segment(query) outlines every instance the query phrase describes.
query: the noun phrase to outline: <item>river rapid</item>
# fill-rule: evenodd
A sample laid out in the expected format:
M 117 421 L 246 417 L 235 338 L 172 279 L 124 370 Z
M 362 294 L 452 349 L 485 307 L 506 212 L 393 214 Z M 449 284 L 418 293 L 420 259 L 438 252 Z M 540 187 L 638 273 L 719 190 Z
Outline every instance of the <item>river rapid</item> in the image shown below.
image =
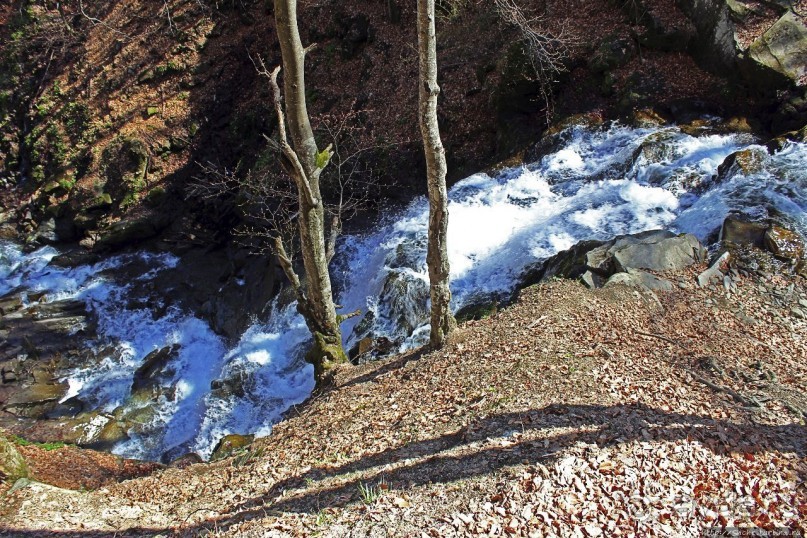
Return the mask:
M 557 136 L 552 149 L 536 162 L 490 174 L 478 173 L 459 182 L 450 189 L 448 240 L 454 309 L 510 297 L 527 268 L 585 239 L 600 239 L 657 228 L 692 233 L 703 241 L 714 240 L 724 218 L 734 210 L 755 219 L 773 218 L 807 237 L 807 145 L 790 142 L 772 156 L 752 135 L 720 132 L 707 126 L 698 132 L 673 126 L 641 128 L 613 125 L 597 127 L 573 126 Z M 149 287 L 140 285 L 181 262 L 175 255 L 141 252 L 111 256 L 96 264 L 63 269 L 50 263 L 59 250 L 48 246 L 29 253 L 10 243 L 0 243 L 0 295 L 24 290 L 33 303 L 70 299 L 84 301 L 97 319 L 96 337 L 85 344 L 101 354 L 100 360 L 59 373 L 69 388 L 61 400 L 78 399 L 87 407 L 99 410 L 92 427 L 100 430 L 117 410 L 149 407 L 144 419 L 111 451 L 129 457 L 158 460 L 192 451 L 208 458 L 218 440 L 228 433 L 267 435 L 285 411 L 307 399 L 314 387 L 313 368 L 302 360 L 309 334 L 294 305 L 273 304 L 268 323 L 254 323 L 235 344 L 229 344 L 197 315 L 163 303 L 159 289 L 144 297 L 132 297 Z M 421 345 L 428 340 L 428 279 L 425 260 L 428 205 L 422 197 L 393 214 L 386 214 L 366 233 L 342 237 L 332 271 L 344 313 L 358 308 L 364 313 L 343 325 L 346 349 L 355 348 L 363 338 L 385 338 L 392 353 Z M 148 402 L 133 397 L 133 379 L 148 353 L 177 344 L 177 352 L 160 380 L 162 386 Z M 115 277 L 123 267 L 135 263 L 146 268 L 134 282 Z M 238 390 L 210 390 L 228 384 Z M 745 157 L 725 160 L 739 150 Z

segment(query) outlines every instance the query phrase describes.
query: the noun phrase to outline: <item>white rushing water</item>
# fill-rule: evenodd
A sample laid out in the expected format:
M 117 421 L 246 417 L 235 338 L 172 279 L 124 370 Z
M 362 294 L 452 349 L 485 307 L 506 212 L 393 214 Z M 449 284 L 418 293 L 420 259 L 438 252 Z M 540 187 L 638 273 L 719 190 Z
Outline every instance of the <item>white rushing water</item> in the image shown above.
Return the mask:
M 608 239 L 616 235 L 658 228 L 692 233 L 704 240 L 715 231 L 732 209 L 757 217 L 776 216 L 807 236 L 807 145 L 793 143 L 771 157 L 747 135 L 721 134 L 686 135 L 676 128 L 635 129 L 616 125 L 599 129 L 576 127 L 564 132 L 556 151 L 527 166 L 505 170 L 495 176 L 477 174 L 457 183 L 450 191 L 449 243 L 454 310 L 483 299 L 509 296 L 525 268 L 584 239 Z M 115 267 L 131 262 L 131 255 L 113 257 L 98 265 L 66 270 L 47 265 L 57 251 L 48 247 L 24 256 L 10 245 L 0 245 L 0 294 L 19 286 L 48 292 L 48 297 L 85 299 L 99 317 L 100 348 L 112 341 L 117 351 L 93 367 L 69 372 L 70 394 L 109 412 L 120 406 L 146 405 L 128 402 L 134 373 L 149 352 L 174 344 L 181 344 L 167 387 L 156 402 L 148 402 L 147 419 L 130 440 L 115 447 L 114 451 L 129 456 L 157 459 L 169 448 L 176 454 L 192 450 L 208 456 L 217 440 L 228 433 L 266 433 L 288 407 L 304 400 L 313 388 L 313 369 L 300 359 L 307 340 L 307 328 L 293 306 L 274 309 L 269 323 L 253 325 L 231 349 L 200 319 L 172 308 L 155 318 L 156 303 L 140 310 L 127 305 L 129 288 L 109 277 Z M 343 327 L 348 350 L 366 336 L 390 338 L 394 349 L 406 349 L 428 340 L 428 283 L 425 259 L 428 207 L 425 199 L 418 199 L 395 215 L 389 215 L 367 234 L 343 238 L 333 271 L 342 291 L 339 301 L 349 312 L 359 307 L 365 315 L 348 320 Z M 736 169 L 714 185 L 711 180 L 728 154 L 747 147 L 760 156 L 760 169 L 747 177 Z M 155 271 L 170 269 L 179 261 L 170 255 L 137 255 Z M 229 380 L 230 391 L 210 391 L 213 380 Z

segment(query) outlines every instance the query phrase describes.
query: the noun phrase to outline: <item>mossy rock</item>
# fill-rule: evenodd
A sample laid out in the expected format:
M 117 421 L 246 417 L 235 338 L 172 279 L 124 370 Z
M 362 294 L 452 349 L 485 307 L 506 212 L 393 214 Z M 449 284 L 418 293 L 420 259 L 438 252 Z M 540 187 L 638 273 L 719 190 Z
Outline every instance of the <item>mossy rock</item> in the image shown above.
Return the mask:
M 26 462 L 13 443 L 5 437 L 0 434 L 0 479 L 13 483 L 20 479 L 29 477 L 29 470 Z
M 128 197 L 138 197 L 145 189 L 150 156 L 147 146 L 141 140 L 134 138 L 119 137 L 108 145 L 102 153 L 100 167 L 106 179 L 105 186 L 113 201 L 119 203 Z
M 634 111 L 631 115 L 631 123 L 635 126 L 641 128 L 654 127 L 658 127 L 668 124 L 667 120 L 658 112 L 651 108 L 642 108 Z
M 610 35 L 602 40 L 590 58 L 588 65 L 591 71 L 597 73 L 601 73 L 615 69 L 628 63 L 636 55 L 636 47 L 632 39 L 628 37 L 623 37 L 614 35 Z
M 643 157 L 646 162 L 651 163 L 663 162 L 674 158 L 676 150 L 675 143 L 675 132 L 672 130 L 663 130 L 647 136 L 635 151 L 631 161 L 635 162 L 639 157 Z
M 166 200 L 167 196 L 166 190 L 162 187 L 158 186 L 150 190 L 143 201 L 150 207 L 156 207 L 162 204 Z
M 768 157 L 767 152 L 761 149 L 755 148 L 750 148 L 735 152 L 727 156 L 718 168 L 717 174 L 718 182 L 738 174 L 748 176 L 756 174 L 760 172 L 764 169 L 764 164 Z
M 480 302 L 471 304 L 464 307 L 459 310 L 456 315 L 456 320 L 461 323 L 473 320 L 479 320 L 487 318 L 497 313 L 498 311 L 498 302 L 494 301 L 490 302 Z
M 106 209 L 112 206 L 113 202 L 111 195 L 108 193 L 100 193 L 89 201 L 89 202 L 85 207 L 86 210 L 97 210 Z
M 314 342 L 305 357 L 306 361 L 314 365 L 316 378 L 318 382 L 324 381 L 333 367 L 340 363 L 344 363 L 348 362 L 348 357 L 343 348 L 341 341 L 341 337 L 328 336 L 318 332 L 314 332 Z
M 805 258 L 805 243 L 802 237 L 797 233 L 776 225 L 772 225 L 765 233 L 764 242 L 766 248 L 777 257 L 783 259 L 796 263 Z
M 247 435 L 231 434 L 222 438 L 216 445 L 210 459 L 213 461 L 219 460 L 227 457 L 231 455 L 235 452 L 248 446 L 254 441 L 254 435 Z
M 749 80 L 753 85 L 763 90 L 788 87 L 795 84 L 807 74 L 807 27 L 802 17 L 789 10 L 761 36 L 754 41 L 748 49 L 745 69 Z

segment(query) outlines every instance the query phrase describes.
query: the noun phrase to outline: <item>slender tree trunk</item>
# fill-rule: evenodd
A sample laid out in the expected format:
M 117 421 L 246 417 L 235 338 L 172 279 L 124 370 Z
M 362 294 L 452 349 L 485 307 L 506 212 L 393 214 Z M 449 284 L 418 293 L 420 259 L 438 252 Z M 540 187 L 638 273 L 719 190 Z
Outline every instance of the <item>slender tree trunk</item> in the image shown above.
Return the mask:
M 447 168 L 444 148 L 441 141 L 437 117 L 437 99 L 440 91 L 437 81 L 436 39 L 435 22 L 435 0 L 417 0 L 417 19 L 420 75 L 419 97 L 420 126 L 424 144 L 424 148 L 427 165 L 428 196 L 430 205 L 427 260 L 430 282 L 431 312 L 431 324 L 430 343 L 433 348 L 438 348 L 443 345 L 448 334 L 457 325 L 450 309 L 451 292 L 449 286 L 450 270 L 446 242 L 448 219 L 446 177 Z
M 315 345 L 306 358 L 314 364 L 319 380 L 334 362 L 342 362 L 347 359 L 342 346 L 341 334 L 333 300 L 325 237 L 325 213 L 320 191 L 319 178 L 324 164 L 318 161 L 319 153 L 308 116 L 305 96 L 304 63 L 306 50 L 302 45 L 297 25 L 296 0 L 275 0 L 275 18 L 282 56 L 285 104 L 285 110 L 291 142 L 297 162 L 289 168 L 298 189 L 299 207 L 298 223 L 301 249 L 305 271 L 306 293 L 297 292 L 301 302 L 301 310 L 315 339 Z

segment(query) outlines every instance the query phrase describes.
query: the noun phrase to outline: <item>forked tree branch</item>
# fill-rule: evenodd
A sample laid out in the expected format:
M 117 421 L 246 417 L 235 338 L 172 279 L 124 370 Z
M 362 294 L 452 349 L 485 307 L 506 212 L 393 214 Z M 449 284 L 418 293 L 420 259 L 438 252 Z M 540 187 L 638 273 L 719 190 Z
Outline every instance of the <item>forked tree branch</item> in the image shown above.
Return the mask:
M 286 164 L 290 167 L 289 174 L 294 180 L 301 193 L 311 205 L 315 206 L 319 205 L 320 201 L 313 194 L 308 178 L 296 152 L 289 143 L 286 132 L 285 115 L 282 108 L 282 101 L 281 92 L 277 80 L 279 74 L 281 69 L 279 65 L 274 68 L 270 74 L 262 58 L 258 55 L 255 67 L 259 74 L 267 77 L 273 92 L 273 97 L 275 110 L 278 120 L 278 128 L 280 140 L 279 146 L 283 155 L 287 160 Z

